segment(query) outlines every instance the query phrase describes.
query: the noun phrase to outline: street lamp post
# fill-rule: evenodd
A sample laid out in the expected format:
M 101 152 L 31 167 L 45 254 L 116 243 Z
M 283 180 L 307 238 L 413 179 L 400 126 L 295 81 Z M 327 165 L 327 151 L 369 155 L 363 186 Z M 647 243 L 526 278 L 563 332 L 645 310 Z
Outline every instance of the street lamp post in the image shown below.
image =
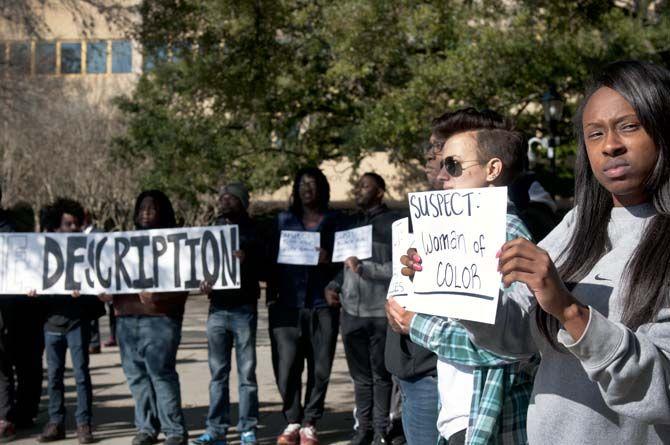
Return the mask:
M 542 95 L 542 104 L 545 122 L 548 128 L 548 134 L 546 147 L 547 149 L 547 156 L 550 160 L 552 174 L 556 176 L 556 147 L 560 144 L 560 140 L 557 135 L 557 125 L 562 116 L 564 103 L 561 97 L 557 91 L 555 85 L 550 85 L 549 89 Z

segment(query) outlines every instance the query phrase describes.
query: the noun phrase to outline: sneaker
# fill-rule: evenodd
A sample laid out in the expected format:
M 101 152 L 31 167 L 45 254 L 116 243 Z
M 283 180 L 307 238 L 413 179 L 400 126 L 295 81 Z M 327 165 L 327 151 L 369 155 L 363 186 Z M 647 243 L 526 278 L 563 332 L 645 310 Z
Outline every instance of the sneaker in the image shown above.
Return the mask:
M 117 343 L 114 337 L 110 337 L 109 340 L 103 343 L 103 346 L 108 347 L 112 347 L 117 346 Z
M 299 433 L 300 437 L 300 445 L 319 445 L 318 436 L 317 438 L 316 428 L 313 426 L 308 426 L 301 428 Z
M 145 432 L 140 432 L 136 434 L 132 440 L 131 444 L 134 445 L 152 445 L 157 442 L 157 438 Z
M 45 427 L 42 433 L 38 438 L 38 442 L 49 442 L 61 440 L 65 439 L 65 432 L 63 424 L 49 422 Z
M 101 353 L 101 348 L 98 344 L 98 346 L 90 346 L 89 349 L 89 353 L 90 355 L 99 354 Z
M 390 444 L 390 440 L 385 436 L 381 434 L 377 433 L 375 433 L 372 445 L 385 445 Z
M 364 430 L 358 429 L 352 438 L 349 445 L 371 445 L 373 438 L 373 432 L 370 430 Z
M 219 438 L 215 438 L 208 433 L 205 433 L 190 442 L 190 445 L 227 445 L 227 441 L 225 437 Z
M 94 438 L 92 432 L 91 426 L 88 423 L 83 425 L 77 425 L 77 437 L 80 444 L 90 444 L 94 442 Z
M 257 441 L 256 434 L 254 430 L 250 430 L 248 431 L 242 432 L 241 437 L 241 444 L 244 445 L 257 445 Z
M 186 445 L 188 441 L 187 442 L 187 437 L 178 435 L 171 435 L 166 438 L 164 442 L 164 445 Z
M 296 423 L 290 423 L 284 430 L 277 438 L 277 445 L 299 445 L 301 440 L 300 433 L 300 424 Z
M 13 423 L 6 420 L 0 420 L 0 442 L 4 443 L 10 441 L 14 439 L 16 435 L 16 431 L 15 426 Z

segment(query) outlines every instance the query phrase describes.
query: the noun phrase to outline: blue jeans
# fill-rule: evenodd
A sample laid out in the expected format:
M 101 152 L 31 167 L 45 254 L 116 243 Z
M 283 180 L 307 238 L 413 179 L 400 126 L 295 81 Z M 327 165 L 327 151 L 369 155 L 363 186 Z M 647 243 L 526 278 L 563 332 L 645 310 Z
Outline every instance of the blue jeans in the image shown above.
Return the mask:
M 89 425 L 92 417 L 92 386 L 89 368 L 89 354 L 88 350 L 90 338 L 90 326 L 88 321 L 82 321 L 80 325 L 65 333 L 52 332 L 45 329 L 44 333 L 48 372 L 48 392 L 49 400 L 48 404 L 49 422 L 60 424 L 64 424 L 66 411 L 64 401 L 64 374 L 66 362 L 66 353 L 69 346 L 72 362 L 74 375 L 76 383 L 77 399 L 77 407 L 75 415 L 77 425 Z
M 255 305 L 246 305 L 226 310 L 211 308 L 207 322 L 208 352 L 211 377 L 210 388 L 210 403 L 207 421 L 207 432 L 215 437 L 224 437 L 230 424 L 229 376 L 231 369 L 231 349 L 235 347 L 238 378 L 239 412 L 239 421 L 236 429 L 241 432 L 256 429 L 259 413 L 258 390 L 256 375 L 256 342 L 257 314 Z
M 416 379 L 397 379 L 399 383 L 402 395 L 402 422 L 406 440 L 408 445 L 413 445 L 436 444 L 440 437 L 437 426 L 439 399 L 437 381 L 437 377 L 428 376 Z
M 179 376 L 176 371 L 176 356 L 181 337 L 181 321 L 165 316 L 123 316 L 117 318 L 117 340 L 119 344 L 123 369 L 135 403 L 135 424 L 138 430 L 155 437 L 161 430 L 167 436 L 183 436 L 187 434 L 181 403 Z

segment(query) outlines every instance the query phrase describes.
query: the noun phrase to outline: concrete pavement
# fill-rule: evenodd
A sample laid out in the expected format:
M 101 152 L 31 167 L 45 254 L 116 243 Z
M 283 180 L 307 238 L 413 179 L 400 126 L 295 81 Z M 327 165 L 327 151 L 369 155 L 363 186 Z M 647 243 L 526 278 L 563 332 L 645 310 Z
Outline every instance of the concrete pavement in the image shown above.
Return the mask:
M 210 377 L 207 362 L 207 344 L 205 332 L 208 302 L 204 296 L 191 296 L 187 303 L 177 367 L 180 376 L 182 401 L 190 436 L 195 437 L 203 432 L 209 400 L 208 387 Z M 91 372 L 94 396 L 93 420 L 96 438 L 100 444 L 112 445 L 129 444 L 135 433 L 133 422 L 133 402 L 121 367 L 118 347 L 104 348 L 101 354 L 91 356 Z M 341 343 L 339 341 L 326 401 L 326 411 L 318 426 L 318 432 L 322 444 L 346 444 L 352 433 L 353 385 L 350 379 Z M 257 377 L 259 386 L 260 414 L 258 435 L 260 444 L 274 444 L 275 437 L 285 426 L 281 408 L 281 399 L 277 390 L 272 369 L 270 343 L 267 326 L 267 309 L 260 304 L 257 343 Z M 60 445 L 77 445 L 73 415 L 76 407 L 76 393 L 69 358 L 66 373 L 67 440 L 54 443 Z M 39 426 L 32 430 L 19 432 L 15 445 L 34 444 L 43 424 L 47 421 L 46 408 L 46 390 L 44 390 L 38 420 Z M 236 369 L 234 362 L 230 385 L 231 389 L 232 419 L 236 423 L 238 402 Z M 108 338 L 108 320 L 105 316 L 101 320 L 101 333 L 103 341 Z M 239 436 L 233 428 L 228 435 L 229 443 L 239 443 Z

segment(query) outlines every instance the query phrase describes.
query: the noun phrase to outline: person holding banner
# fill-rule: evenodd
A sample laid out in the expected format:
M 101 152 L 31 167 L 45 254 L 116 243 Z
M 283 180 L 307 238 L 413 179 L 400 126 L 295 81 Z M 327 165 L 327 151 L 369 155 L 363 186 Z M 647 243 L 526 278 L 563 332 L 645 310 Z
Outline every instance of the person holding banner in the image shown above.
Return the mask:
M 278 388 L 283 400 L 282 409 L 288 425 L 277 439 L 277 445 L 318 445 L 316 423 L 323 415 L 325 399 L 335 351 L 339 322 L 339 311 L 329 306 L 324 296 L 324 288 L 334 277 L 339 269 L 331 263 L 330 257 L 333 250 L 334 234 L 341 227 L 341 213 L 329 209 L 330 187 L 326 178 L 318 168 L 303 168 L 297 172 L 294 182 L 290 208 L 278 215 L 277 224 L 275 255 L 281 259 L 280 240 L 283 232 L 292 231 L 294 241 L 300 234 L 319 235 L 318 245 L 309 248 L 318 252 L 318 259 L 312 263 L 308 261 L 299 264 L 276 264 L 268 286 L 269 322 L 273 366 Z M 308 375 L 304 407 L 301 402 L 302 385 L 301 381 L 305 360 L 307 364 Z
M 451 319 L 409 312 L 392 299 L 388 303 L 389 321 L 394 329 L 409 335 L 413 342 L 438 354 L 438 379 L 441 404 L 438 428 L 443 439 L 451 444 L 474 443 L 495 443 L 526 444 L 526 414 L 537 358 L 530 360 L 516 360 L 496 355 L 477 347 L 470 341 L 464 328 Z M 442 167 L 437 177 L 442 183 L 444 189 L 454 189 L 504 186 L 512 183 L 523 170 L 524 139 L 520 134 L 506 129 L 491 127 L 488 113 L 480 115 L 469 109 L 449 113 L 442 118 L 439 129 L 435 130 L 445 141 L 441 154 Z M 509 200 L 506 227 L 507 239 L 531 238 L 530 233 L 516 213 L 514 204 Z M 415 267 L 402 269 L 404 274 L 409 275 L 422 270 L 420 260 L 415 249 L 410 249 L 407 256 L 402 257 L 403 264 Z M 462 116 L 467 113 L 467 122 Z
M 139 294 L 113 295 L 113 305 L 117 319 L 117 334 L 123 369 L 135 403 L 135 422 L 138 432 L 132 441 L 132 445 L 150 445 L 156 442 L 160 430 L 166 435 L 165 445 L 181 445 L 187 443 L 187 430 L 182 410 L 179 378 L 176 368 L 176 357 L 181 338 L 181 329 L 187 292 L 175 292 L 155 293 L 144 291 Z M 169 198 L 162 191 L 150 190 L 141 193 L 136 200 L 133 217 L 137 230 L 172 228 L 176 227 L 175 215 Z M 110 296 L 103 296 L 102 300 L 109 301 Z
M 499 252 L 499 267 L 505 287 L 517 281 L 526 285 L 515 286 L 500 299 L 495 325 L 462 321 L 475 343 L 501 354 L 523 358 L 540 352 L 542 356 L 528 413 L 528 438 L 530 443 L 588 444 L 634 443 L 657 444 L 670 442 L 670 395 L 668 391 L 670 344 L 670 223 L 668 190 L 670 186 L 670 71 L 651 62 L 627 61 L 607 65 L 588 89 L 574 120 L 578 139 L 576 166 L 575 207 L 539 245 L 519 239 L 505 243 Z
M 44 327 L 44 338 L 48 370 L 49 420 L 38 440 L 42 442 L 50 442 L 65 439 L 65 399 L 64 376 L 66 361 L 66 352 L 69 347 L 77 388 L 77 406 L 76 413 L 77 435 L 79 443 L 92 443 L 94 439 L 91 428 L 93 396 L 89 364 L 89 346 L 91 334 L 91 321 L 96 320 L 104 314 L 104 305 L 94 296 L 81 295 L 75 290 L 72 295 L 56 295 L 40 296 L 39 300 L 45 306 L 46 320 Z M 81 231 L 81 225 L 84 219 L 84 210 L 78 202 L 68 199 L 60 198 L 46 208 L 43 220 L 47 232 L 64 233 L 75 233 Z M 28 296 L 35 297 L 37 291 L 30 291 Z
M 17 429 L 31 428 L 38 411 L 42 387 L 42 355 L 44 346 L 43 315 L 39 302 L 26 300 L 23 295 L 1 295 L 0 300 L 0 441 L 10 441 L 15 437 Z M 17 228 L 9 212 L 0 207 L 0 234 L 18 232 Z M 21 347 L 27 343 L 33 347 Z M 0 188 L 0 202 L 2 197 L 2 192 Z
M 392 275 L 391 224 L 401 216 L 390 210 L 383 202 L 386 187 L 384 179 L 376 173 L 369 172 L 361 176 L 354 191 L 355 201 L 361 212 L 356 216 L 352 226 L 357 227 L 371 226 L 372 234 L 371 257 L 362 259 L 352 256 L 345 260 L 343 268 L 325 289 L 325 297 L 331 307 L 342 308 L 341 319 L 342 338 L 350 374 L 354 382 L 357 423 L 358 427 L 350 445 L 363 445 L 388 443 L 389 415 L 392 386 L 391 374 L 385 369 L 384 356 L 387 325 L 384 308 L 388 286 Z
M 239 420 L 237 427 L 242 445 L 255 445 L 259 411 L 258 388 L 256 377 L 256 349 L 257 301 L 261 295 L 259 282 L 266 267 L 264 249 L 258 236 L 255 222 L 248 216 L 249 193 L 245 185 L 236 181 L 223 187 L 219 196 L 220 214 L 214 225 L 236 224 L 239 229 L 240 249 L 233 253 L 241 262 L 241 289 L 212 290 L 212 283 L 203 282 L 200 290 L 210 298 L 209 316 L 207 322 L 208 358 L 211 375 L 210 390 L 210 402 L 205 433 L 190 443 L 193 445 L 225 445 L 227 432 L 230 422 L 229 378 L 231 364 L 231 350 L 235 347 L 238 378 Z

